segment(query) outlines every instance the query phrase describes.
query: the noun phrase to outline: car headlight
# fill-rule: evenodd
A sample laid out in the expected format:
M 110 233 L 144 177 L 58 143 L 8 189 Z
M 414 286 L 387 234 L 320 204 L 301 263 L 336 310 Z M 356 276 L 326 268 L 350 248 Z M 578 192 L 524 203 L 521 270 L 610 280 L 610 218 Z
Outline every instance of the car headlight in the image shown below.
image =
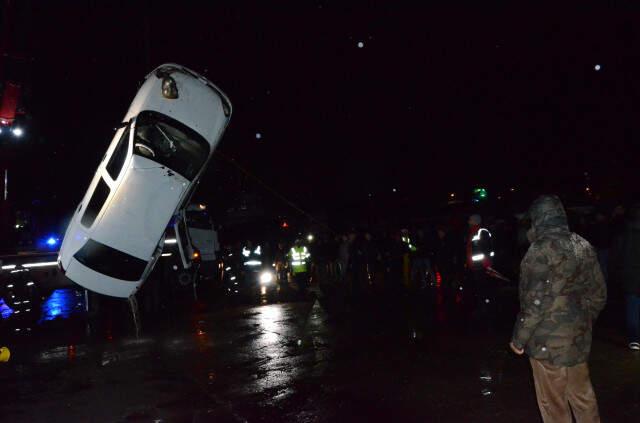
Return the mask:
M 259 277 L 259 280 L 261 284 L 268 284 L 272 282 L 273 282 L 274 276 L 272 272 L 268 271 L 265 271 L 261 273 Z

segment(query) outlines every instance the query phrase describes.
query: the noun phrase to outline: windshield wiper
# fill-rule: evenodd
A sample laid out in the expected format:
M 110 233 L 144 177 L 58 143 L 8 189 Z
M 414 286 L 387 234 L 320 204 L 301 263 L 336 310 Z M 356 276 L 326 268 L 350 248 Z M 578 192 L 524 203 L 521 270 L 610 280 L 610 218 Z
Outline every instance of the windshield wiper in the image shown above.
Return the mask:
M 175 149 L 174 141 L 163 131 L 161 127 L 156 124 L 157 125 L 154 125 L 158 130 L 164 137 L 168 142 L 171 150 L 173 152 L 175 152 L 176 148 Z

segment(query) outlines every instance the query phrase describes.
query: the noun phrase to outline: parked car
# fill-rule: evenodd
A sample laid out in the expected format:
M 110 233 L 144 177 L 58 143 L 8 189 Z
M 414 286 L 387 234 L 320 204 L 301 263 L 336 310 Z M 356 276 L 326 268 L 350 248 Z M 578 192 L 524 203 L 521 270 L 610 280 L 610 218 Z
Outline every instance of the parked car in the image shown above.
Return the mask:
M 224 93 L 204 77 L 180 65 L 166 63 L 149 74 L 140 88 L 104 156 L 86 193 L 69 224 L 59 253 L 58 264 L 67 277 L 79 285 L 101 294 L 117 297 L 129 297 L 143 284 L 162 252 L 166 227 L 175 215 L 176 239 L 184 266 L 189 267 L 191 250 L 184 212 L 203 172 L 231 117 L 232 107 Z

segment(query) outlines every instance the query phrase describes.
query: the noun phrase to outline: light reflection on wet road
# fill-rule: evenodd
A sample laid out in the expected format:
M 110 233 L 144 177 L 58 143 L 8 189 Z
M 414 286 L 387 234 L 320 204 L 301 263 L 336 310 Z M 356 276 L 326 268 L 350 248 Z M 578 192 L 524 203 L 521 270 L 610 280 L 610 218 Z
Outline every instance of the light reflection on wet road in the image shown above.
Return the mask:
M 196 314 L 170 327 L 135 338 L 122 337 L 106 342 L 103 335 L 71 345 L 19 349 L 16 361 L 0 369 L 0 384 L 8 394 L 0 404 L 0 413 L 14 421 L 306 421 L 321 422 L 350 421 L 485 421 L 490 422 L 537 421 L 537 411 L 527 362 L 506 353 L 505 344 L 509 332 L 479 333 L 443 323 L 442 315 L 425 313 L 409 304 L 390 306 L 374 302 L 348 312 L 337 312 L 318 301 L 228 307 L 208 314 Z M 593 375 L 596 388 L 605 387 L 609 371 L 619 375 L 640 370 L 640 360 L 634 361 L 610 342 L 595 342 Z M 616 390 L 612 387 L 601 392 L 603 414 L 611 421 L 631 421 L 639 412 L 630 395 L 625 408 L 610 406 Z M 638 384 L 622 376 L 615 386 L 627 389 Z M 602 363 L 605 358 L 615 357 L 618 370 Z

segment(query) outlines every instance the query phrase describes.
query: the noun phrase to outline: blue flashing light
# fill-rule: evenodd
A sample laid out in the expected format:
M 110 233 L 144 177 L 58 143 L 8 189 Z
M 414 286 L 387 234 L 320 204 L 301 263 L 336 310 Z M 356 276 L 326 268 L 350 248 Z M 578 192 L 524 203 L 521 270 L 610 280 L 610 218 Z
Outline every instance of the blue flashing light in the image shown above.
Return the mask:
M 49 235 L 47 236 L 39 239 L 38 243 L 37 244 L 38 248 L 42 249 L 51 250 L 59 248 L 60 240 L 56 235 Z
M 14 312 L 14 310 L 9 307 L 5 302 L 4 298 L 0 298 L 0 318 L 4 319 L 8 319 Z

